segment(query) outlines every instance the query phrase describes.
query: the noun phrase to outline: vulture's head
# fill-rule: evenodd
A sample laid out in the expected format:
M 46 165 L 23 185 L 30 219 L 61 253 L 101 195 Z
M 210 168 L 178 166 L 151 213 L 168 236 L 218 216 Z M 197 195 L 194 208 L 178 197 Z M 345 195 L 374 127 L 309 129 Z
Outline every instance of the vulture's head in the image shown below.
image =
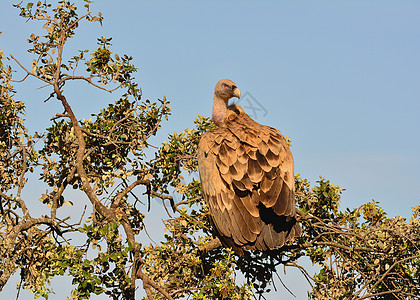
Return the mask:
M 222 99 L 227 103 L 230 98 L 235 97 L 240 98 L 241 94 L 240 90 L 239 90 L 234 82 L 228 79 L 222 79 L 216 84 L 215 91 L 215 96 Z

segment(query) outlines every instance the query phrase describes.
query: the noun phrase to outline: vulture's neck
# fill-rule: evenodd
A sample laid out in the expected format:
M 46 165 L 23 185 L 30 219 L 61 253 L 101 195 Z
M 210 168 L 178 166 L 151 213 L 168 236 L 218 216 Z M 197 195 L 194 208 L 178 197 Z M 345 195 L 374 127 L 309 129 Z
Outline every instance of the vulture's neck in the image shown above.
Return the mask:
M 213 109 L 212 114 L 212 118 L 215 124 L 219 127 L 223 125 L 226 115 L 227 108 L 227 104 L 224 100 L 220 98 L 215 95 L 214 98 Z

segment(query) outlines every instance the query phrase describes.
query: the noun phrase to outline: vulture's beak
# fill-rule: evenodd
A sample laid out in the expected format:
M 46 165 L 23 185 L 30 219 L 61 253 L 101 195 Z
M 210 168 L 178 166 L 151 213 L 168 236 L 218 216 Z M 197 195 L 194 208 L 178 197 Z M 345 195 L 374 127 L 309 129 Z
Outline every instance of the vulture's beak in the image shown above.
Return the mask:
M 241 93 L 239 89 L 240 88 L 234 87 L 233 92 L 235 98 L 236 96 L 239 100 L 241 96 Z

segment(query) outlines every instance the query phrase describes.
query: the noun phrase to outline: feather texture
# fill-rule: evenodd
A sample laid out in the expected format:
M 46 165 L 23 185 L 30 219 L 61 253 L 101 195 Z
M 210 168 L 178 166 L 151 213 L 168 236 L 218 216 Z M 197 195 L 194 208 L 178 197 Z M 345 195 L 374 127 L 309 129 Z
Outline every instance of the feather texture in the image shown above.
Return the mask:
M 243 254 L 243 249 L 255 249 L 264 250 L 279 247 L 301 234 L 301 229 L 295 218 L 296 214 L 294 192 L 294 166 L 292 154 L 285 139 L 278 130 L 258 123 L 251 119 L 239 105 L 232 105 L 226 109 L 223 122 L 219 122 L 218 127 L 203 134 L 198 147 L 198 163 L 204 198 L 209 207 L 211 214 L 211 219 L 215 232 L 224 246 L 230 247 L 239 254 Z M 214 93 L 216 99 L 218 85 Z M 236 87 L 231 81 L 227 81 L 232 86 Z

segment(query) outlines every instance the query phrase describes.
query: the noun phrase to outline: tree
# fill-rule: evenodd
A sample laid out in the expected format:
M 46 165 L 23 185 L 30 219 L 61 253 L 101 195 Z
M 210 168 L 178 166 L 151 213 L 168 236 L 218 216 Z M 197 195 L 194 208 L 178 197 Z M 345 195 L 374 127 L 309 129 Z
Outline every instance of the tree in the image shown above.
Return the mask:
M 221 247 L 219 241 L 212 237 L 207 208 L 202 198 L 199 180 L 190 175 L 197 171 L 196 148 L 201 134 L 214 126 L 211 120 L 200 116 L 195 120 L 196 128 L 173 134 L 159 148 L 150 144 L 149 139 L 156 134 L 170 114 L 169 104 L 165 97 L 154 102 L 142 99 L 141 91 L 133 76 L 136 70 L 129 56 L 112 54 L 111 38 L 98 38 L 98 48 L 92 52 L 81 50 L 66 61 L 62 51 L 83 22 L 102 22 L 102 15 L 91 13 L 90 1 L 85 0 L 84 13 L 80 15 L 76 5 L 60 0 L 56 6 L 40 2 L 15 5 L 24 19 L 43 24 L 44 36 L 30 35 L 29 51 L 34 58 L 31 66 L 25 66 L 14 55 L 6 56 L 0 51 L 0 119 L 0 291 L 13 273 L 20 270 L 20 287 L 32 290 L 37 297 L 51 294 L 50 279 L 56 276 L 71 276 L 75 288 L 69 297 L 73 299 L 87 299 L 92 294 L 105 294 L 114 299 L 135 299 L 136 286 L 141 283 L 149 299 L 177 299 L 189 296 L 194 299 L 243 299 L 264 298 L 278 266 L 298 268 L 313 287 L 309 297 L 316 299 L 414 299 L 420 296 L 419 277 L 420 207 L 413 207 L 413 217 L 408 221 L 401 217 L 389 218 L 376 202 L 367 203 L 356 209 L 339 211 L 341 189 L 322 177 L 313 188 L 306 180 L 296 176 L 298 212 L 303 231 L 301 239 L 278 250 L 249 252 L 240 257 Z M 30 133 L 24 121 L 25 105 L 16 98 L 15 85 L 24 84 L 30 76 L 51 91 L 47 101 L 59 100 L 65 112 L 57 112 L 44 133 Z M 66 97 L 67 81 L 82 81 L 94 88 L 122 95 L 88 120 L 79 120 L 71 107 L 78 104 Z M 154 215 L 149 211 L 151 197 L 161 200 L 168 215 L 163 243 L 146 246 L 137 236 L 144 230 L 144 220 Z M 22 191 L 29 180 L 42 180 L 50 189 L 39 198 L 45 206 L 42 215 L 37 218 L 26 203 L 37 199 L 22 199 Z M 70 222 L 70 216 L 60 217 L 64 204 L 71 205 L 78 201 L 65 193 L 70 187 L 80 191 L 89 200 L 90 206 L 77 222 Z M 307 257 L 321 269 L 311 276 L 299 263 L 300 257 Z M 246 282 L 238 284 L 234 278 L 239 271 L 245 275 Z M 70 239 L 75 235 L 82 236 L 84 241 L 80 247 Z M 153 159 L 148 160 L 145 153 L 156 148 Z M 23 79 L 17 80 L 14 68 L 24 73 Z M 175 203 L 173 194 L 181 195 L 182 201 Z

